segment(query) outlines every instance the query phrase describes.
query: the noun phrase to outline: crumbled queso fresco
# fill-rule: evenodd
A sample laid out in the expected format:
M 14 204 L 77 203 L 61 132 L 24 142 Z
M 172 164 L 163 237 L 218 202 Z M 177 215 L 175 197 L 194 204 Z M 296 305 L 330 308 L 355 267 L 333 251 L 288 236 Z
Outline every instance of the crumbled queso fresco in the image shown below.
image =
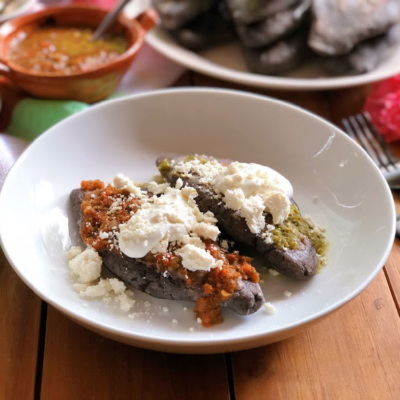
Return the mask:
M 264 308 L 266 313 L 270 315 L 271 315 L 275 314 L 276 310 L 275 306 L 273 306 L 270 302 L 266 302 L 265 304 L 264 302 Z
M 184 186 L 180 177 L 173 188 L 169 183 L 149 182 L 145 188 L 119 173 L 113 180 L 113 188 L 124 189 L 125 196 L 139 204 L 136 209 L 127 212 L 125 219 L 107 232 L 97 232 L 96 241 L 103 240 L 109 242 L 109 248 L 117 250 L 132 258 L 142 258 L 149 254 L 173 253 L 180 258 L 183 267 L 189 271 L 210 271 L 215 268 L 222 270 L 223 261 L 214 259 L 204 241 L 216 241 L 220 233 L 216 219 L 212 212 L 201 213 L 196 203 L 197 191 L 193 188 Z M 201 176 L 200 183 L 210 185 L 226 208 L 239 212 L 251 232 L 260 235 L 267 244 L 273 244 L 272 237 L 277 225 L 282 223 L 288 218 L 291 208 L 292 186 L 288 180 L 272 169 L 256 164 L 233 162 L 225 166 L 216 161 L 202 162 L 199 157 L 192 160 L 179 162 L 174 168 L 182 177 Z M 70 271 L 74 281 L 73 288 L 83 300 L 101 298 L 106 303 L 115 302 L 123 312 L 129 312 L 134 306 L 133 292 L 127 289 L 123 282 L 115 278 L 101 278 L 102 259 L 96 250 L 89 246 L 84 249 L 74 245 L 66 254 Z M 126 198 L 122 196 L 113 198 L 105 197 L 112 204 L 106 212 L 109 215 L 123 209 Z M 277 309 L 268 302 L 263 304 L 265 313 L 271 315 L 275 313 Z M 227 251 L 233 242 L 222 240 L 220 246 L 223 251 Z M 312 219 L 303 218 L 317 235 L 319 227 L 313 225 Z M 272 269 L 268 269 L 269 274 L 275 277 L 280 274 Z M 160 308 L 162 314 L 167 314 L 170 310 L 165 306 Z M 293 294 L 286 290 L 283 295 L 288 298 Z M 273 223 L 266 223 L 266 212 L 270 213 L 268 221 Z M 326 263 L 326 259 L 319 255 L 321 263 Z M 135 318 L 136 313 L 131 313 L 128 318 Z M 97 244 L 89 242 L 95 249 Z M 197 322 L 201 325 L 202 319 L 198 318 Z M 177 324 L 177 320 L 173 318 L 172 323 Z M 166 278 L 168 271 L 163 273 Z
M 119 225 L 119 232 L 108 233 L 100 231 L 98 235 L 100 239 L 114 241 L 110 246 L 133 258 L 142 258 L 148 253 L 166 253 L 176 246 L 174 252 L 182 258 L 182 264 L 188 271 L 196 271 L 200 270 L 209 271 L 222 266 L 223 260 L 216 261 L 208 251 L 202 239 L 216 240 L 220 232 L 216 224 L 216 220 L 211 212 L 203 213 L 199 210 L 194 199 L 198 194 L 193 188 L 183 187 L 182 181 L 178 180 L 175 188 L 165 183 L 159 184 L 151 181 L 147 186 L 147 192 L 143 192 L 140 186 L 121 174 L 113 179 L 113 186 L 118 189 L 125 189 L 140 200 L 140 208 L 131 216 L 127 222 Z M 118 302 L 121 310 L 128 311 L 134 306 L 135 302 L 132 298 L 133 293 L 126 288 L 124 283 L 115 278 L 105 279 L 100 277 L 101 272 L 102 260 L 96 250 L 89 246 L 85 250 L 78 246 L 73 246 L 66 254 L 72 276 L 76 282 L 72 285 L 82 298 L 101 298 L 107 303 L 113 299 Z M 111 214 L 121 209 L 123 197 L 116 197 L 106 214 Z M 163 307 L 163 312 L 168 312 L 168 307 Z
M 209 161 L 204 164 L 200 158 L 196 157 L 192 160 L 182 161 L 175 166 L 174 170 L 186 177 L 190 177 L 194 174 L 201 176 L 199 182 L 212 187 L 215 192 L 219 195 L 227 208 L 240 212 L 241 217 L 245 219 L 251 233 L 260 233 L 265 227 L 265 220 L 264 213 L 268 212 L 272 215 L 274 224 L 282 223 L 289 215 L 291 203 L 290 199 L 293 195 L 293 188 L 289 181 L 273 169 L 253 163 L 232 162 L 226 167 L 215 161 Z
M 89 247 L 84 250 L 78 246 L 73 246 L 66 254 L 70 269 L 73 276 L 78 283 L 73 284 L 73 288 L 77 291 L 82 298 L 91 299 L 102 297 L 105 303 L 112 301 L 112 295 L 114 295 L 114 300 L 118 302 L 121 310 L 127 312 L 132 308 L 136 301 L 131 298 L 133 293 L 127 289 L 123 282 L 115 278 L 105 279 L 100 278 L 102 260 L 96 251 Z
M 150 184 L 148 189 L 156 192 L 160 196 L 142 197 L 140 209 L 124 224 L 120 224 L 118 237 L 120 250 L 129 257 L 136 258 L 144 257 L 148 253 L 166 253 L 172 244 L 183 246 L 174 252 L 182 258 L 182 266 L 191 271 L 204 270 L 208 271 L 222 265 L 222 261 L 216 261 L 205 249 L 205 245 L 202 239 L 216 240 L 220 232 L 216 224 L 216 220 L 211 212 L 201 213 L 194 200 L 197 195 L 196 189 L 188 187 L 182 188 L 182 181 L 178 180 L 175 189 L 165 184 L 158 185 L 154 183 Z M 131 186 L 132 182 L 125 183 Z

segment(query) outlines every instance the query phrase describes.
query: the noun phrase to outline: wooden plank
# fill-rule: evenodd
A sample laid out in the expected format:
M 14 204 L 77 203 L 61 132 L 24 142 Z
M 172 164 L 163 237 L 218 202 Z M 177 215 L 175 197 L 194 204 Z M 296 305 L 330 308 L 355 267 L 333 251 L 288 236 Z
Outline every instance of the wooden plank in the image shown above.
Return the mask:
M 364 104 L 366 96 L 371 92 L 372 86 L 368 85 L 366 86 L 356 87 L 352 88 L 333 91 L 327 92 L 325 94 L 326 98 L 329 103 L 332 116 L 332 121 L 337 124 L 340 125 L 342 118 L 358 113 L 362 108 Z
M 34 393 L 40 315 L 41 301 L 20 279 L 12 269 L 1 250 L 0 251 L 0 314 L 1 318 L 0 329 L 0 399 L 8 400 L 33 399 Z
M 395 239 L 391 253 L 386 263 L 385 268 L 386 275 L 391 289 L 393 297 L 396 303 L 399 314 L 400 315 L 400 239 Z M 396 208 L 397 214 L 400 214 L 400 191 L 398 190 L 392 192 L 394 197 Z M 400 159 L 400 143 L 398 142 L 391 145 L 391 149 L 396 156 Z
M 299 91 L 295 92 L 279 91 L 275 91 L 266 89 L 262 89 L 240 85 L 206 76 L 198 73 L 193 73 L 193 85 L 198 86 L 215 87 L 229 89 L 233 89 L 255 93 L 272 97 L 293 103 L 305 108 L 322 116 L 329 117 L 330 113 L 328 108 L 328 104 L 326 100 L 323 92 L 303 92 Z
M 236 393 L 236 400 L 259 399 L 333 399 L 337 400 L 368 399 L 398 399 L 400 394 L 400 321 L 382 270 L 376 279 L 360 296 L 326 319 L 293 338 L 262 348 L 233 354 L 232 358 Z
M 400 255 L 400 240 L 396 239 L 393 245 L 392 250 L 388 259 L 385 265 L 385 271 L 388 282 L 400 317 Z M 397 204 L 400 204 L 398 201 Z
M 95 400 L 124 399 L 169 399 L 174 400 L 199 399 L 229 399 L 228 385 L 226 375 L 224 355 L 198 356 L 175 355 L 138 349 L 102 337 L 85 329 L 66 318 L 53 308 L 49 306 L 41 397 L 42 400 L 97 399 Z
M 185 71 L 177 80 L 172 86 L 173 87 L 178 87 L 191 86 L 191 71 Z

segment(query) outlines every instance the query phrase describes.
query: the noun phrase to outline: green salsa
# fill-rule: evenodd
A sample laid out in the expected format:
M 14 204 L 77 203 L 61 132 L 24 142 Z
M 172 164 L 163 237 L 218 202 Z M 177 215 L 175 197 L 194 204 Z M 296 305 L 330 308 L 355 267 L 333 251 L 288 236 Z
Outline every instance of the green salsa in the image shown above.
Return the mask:
M 164 176 L 170 171 L 172 166 L 169 160 L 168 159 L 164 159 L 159 165 L 158 167 L 159 171 L 160 172 L 162 176 Z
M 272 232 L 272 239 L 276 246 L 281 249 L 286 248 L 292 250 L 298 249 L 302 236 L 308 237 L 319 256 L 319 260 L 323 260 L 326 255 L 328 245 L 323 230 L 315 226 L 308 218 L 304 218 L 295 204 L 292 204 L 289 216 L 282 224 L 278 224 Z M 272 216 L 268 213 L 266 213 L 266 222 L 270 225 L 272 222 Z
M 318 255 L 319 263 L 318 267 L 320 268 L 323 264 L 328 248 L 328 244 L 325 237 L 324 230 L 317 227 L 314 224 L 310 219 L 301 215 L 298 207 L 294 204 L 292 204 L 288 218 L 281 224 L 276 225 L 274 230 L 272 232 L 271 238 L 276 246 L 280 249 L 286 249 L 293 250 L 298 249 L 302 238 L 305 236 L 309 238 Z M 163 177 L 170 171 L 172 167 L 171 163 L 168 159 L 164 159 L 158 168 Z M 185 158 L 182 162 L 189 162 L 195 159 L 200 159 L 202 163 L 207 163 L 208 160 L 199 156 L 191 155 Z M 273 224 L 271 214 L 265 212 L 266 224 Z

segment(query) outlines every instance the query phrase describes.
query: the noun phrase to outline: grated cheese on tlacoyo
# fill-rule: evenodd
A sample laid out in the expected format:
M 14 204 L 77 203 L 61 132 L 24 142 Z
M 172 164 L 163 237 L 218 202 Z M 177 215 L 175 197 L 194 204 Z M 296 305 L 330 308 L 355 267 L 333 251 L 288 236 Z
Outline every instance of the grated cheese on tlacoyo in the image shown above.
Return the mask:
M 205 250 L 205 246 L 201 239 L 209 239 L 215 241 L 220 233 L 216 225 L 217 221 L 211 212 L 201 213 L 194 200 L 197 195 L 196 189 L 188 187 L 183 187 L 180 181 L 175 188 L 152 184 L 149 189 L 160 195 L 148 198 L 141 202 L 141 208 L 125 223 L 120 225 L 120 231 L 118 235 L 120 250 L 129 257 L 136 258 L 144 257 L 148 253 L 166 253 L 171 242 L 184 246 L 175 252 L 182 257 L 182 265 L 186 268 L 193 271 L 200 270 L 208 270 L 219 266 L 218 262 Z
M 289 215 L 291 203 L 290 199 L 293 195 L 293 188 L 289 181 L 273 169 L 261 165 L 233 162 L 226 167 L 216 161 L 202 162 L 198 157 L 192 160 L 180 162 L 174 167 L 175 171 L 187 177 L 195 175 L 199 176 L 199 183 L 210 185 L 217 194 L 222 196 L 225 207 L 239 212 L 246 221 L 250 231 L 254 233 L 260 233 L 265 227 L 265 221 L 264 212 L 266 211 L 272 214 L 274 224 L 282 223 Z

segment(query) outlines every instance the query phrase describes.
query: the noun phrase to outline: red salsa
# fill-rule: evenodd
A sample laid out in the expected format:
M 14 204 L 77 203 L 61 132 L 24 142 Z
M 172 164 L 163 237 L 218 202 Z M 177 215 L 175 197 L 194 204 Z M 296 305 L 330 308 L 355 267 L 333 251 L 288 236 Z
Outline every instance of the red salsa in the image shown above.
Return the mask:
M 83 72 L 97 68 L 110 62 L 124 52 L 128 48 L 127 43 L 124 37 L 120 35 L 108 34 L 100 39 L 93 42 L 89 40 L 93 34 L 93 30 L 89 28 L 67 27 L 48 27 L 41 28 L 28 34 L 23 34 L 14 40 L 8 52 L 8 59 L 14 64 L 27 71 L 39 74 L 48 75 L 68 75 Z
M 208 272 L 200 271 L 192 272 L 183 267 L 181 257 L 172 252 L 153 254 L 149 253 L 145 258 L 157 267 L 160 273 L 167 272 L 181 275 L 184 279 L 185 284 L 189 286 L 195 285 L 202 288 L 203 295 L 198 299 L 194 310 L 197 318 L 201 318 L 203 326 L 208 327 L 222 322 L 221 307 L 221 302 L 228 300 L 237 289 L 239 279 L 247 280 L 255 283 L 259 282 L 259 275 L 252 265 L 250 257 L 240 256 L 238 252 L 227 253 L 215 242 L 205 240 L 206 249 L 217 261 L 222 259 L 223 263 L 220 268 L 213 268 Z M 81 206 L 83 215 L 83 222 L 81 228 L 81 235 L 86 244 L 90 245 L 98 251 L 104 249 L 119 251 L 114 241 L 115 235 L 119 228 L 119 224 L 127 222 L 130 218 L 140 207 L 139 201 L 125 189 L 117 189 L 109 185 L 105 187 L 104 182 L 97 181 L 82 181 L 81 188 L 87 192 Z

